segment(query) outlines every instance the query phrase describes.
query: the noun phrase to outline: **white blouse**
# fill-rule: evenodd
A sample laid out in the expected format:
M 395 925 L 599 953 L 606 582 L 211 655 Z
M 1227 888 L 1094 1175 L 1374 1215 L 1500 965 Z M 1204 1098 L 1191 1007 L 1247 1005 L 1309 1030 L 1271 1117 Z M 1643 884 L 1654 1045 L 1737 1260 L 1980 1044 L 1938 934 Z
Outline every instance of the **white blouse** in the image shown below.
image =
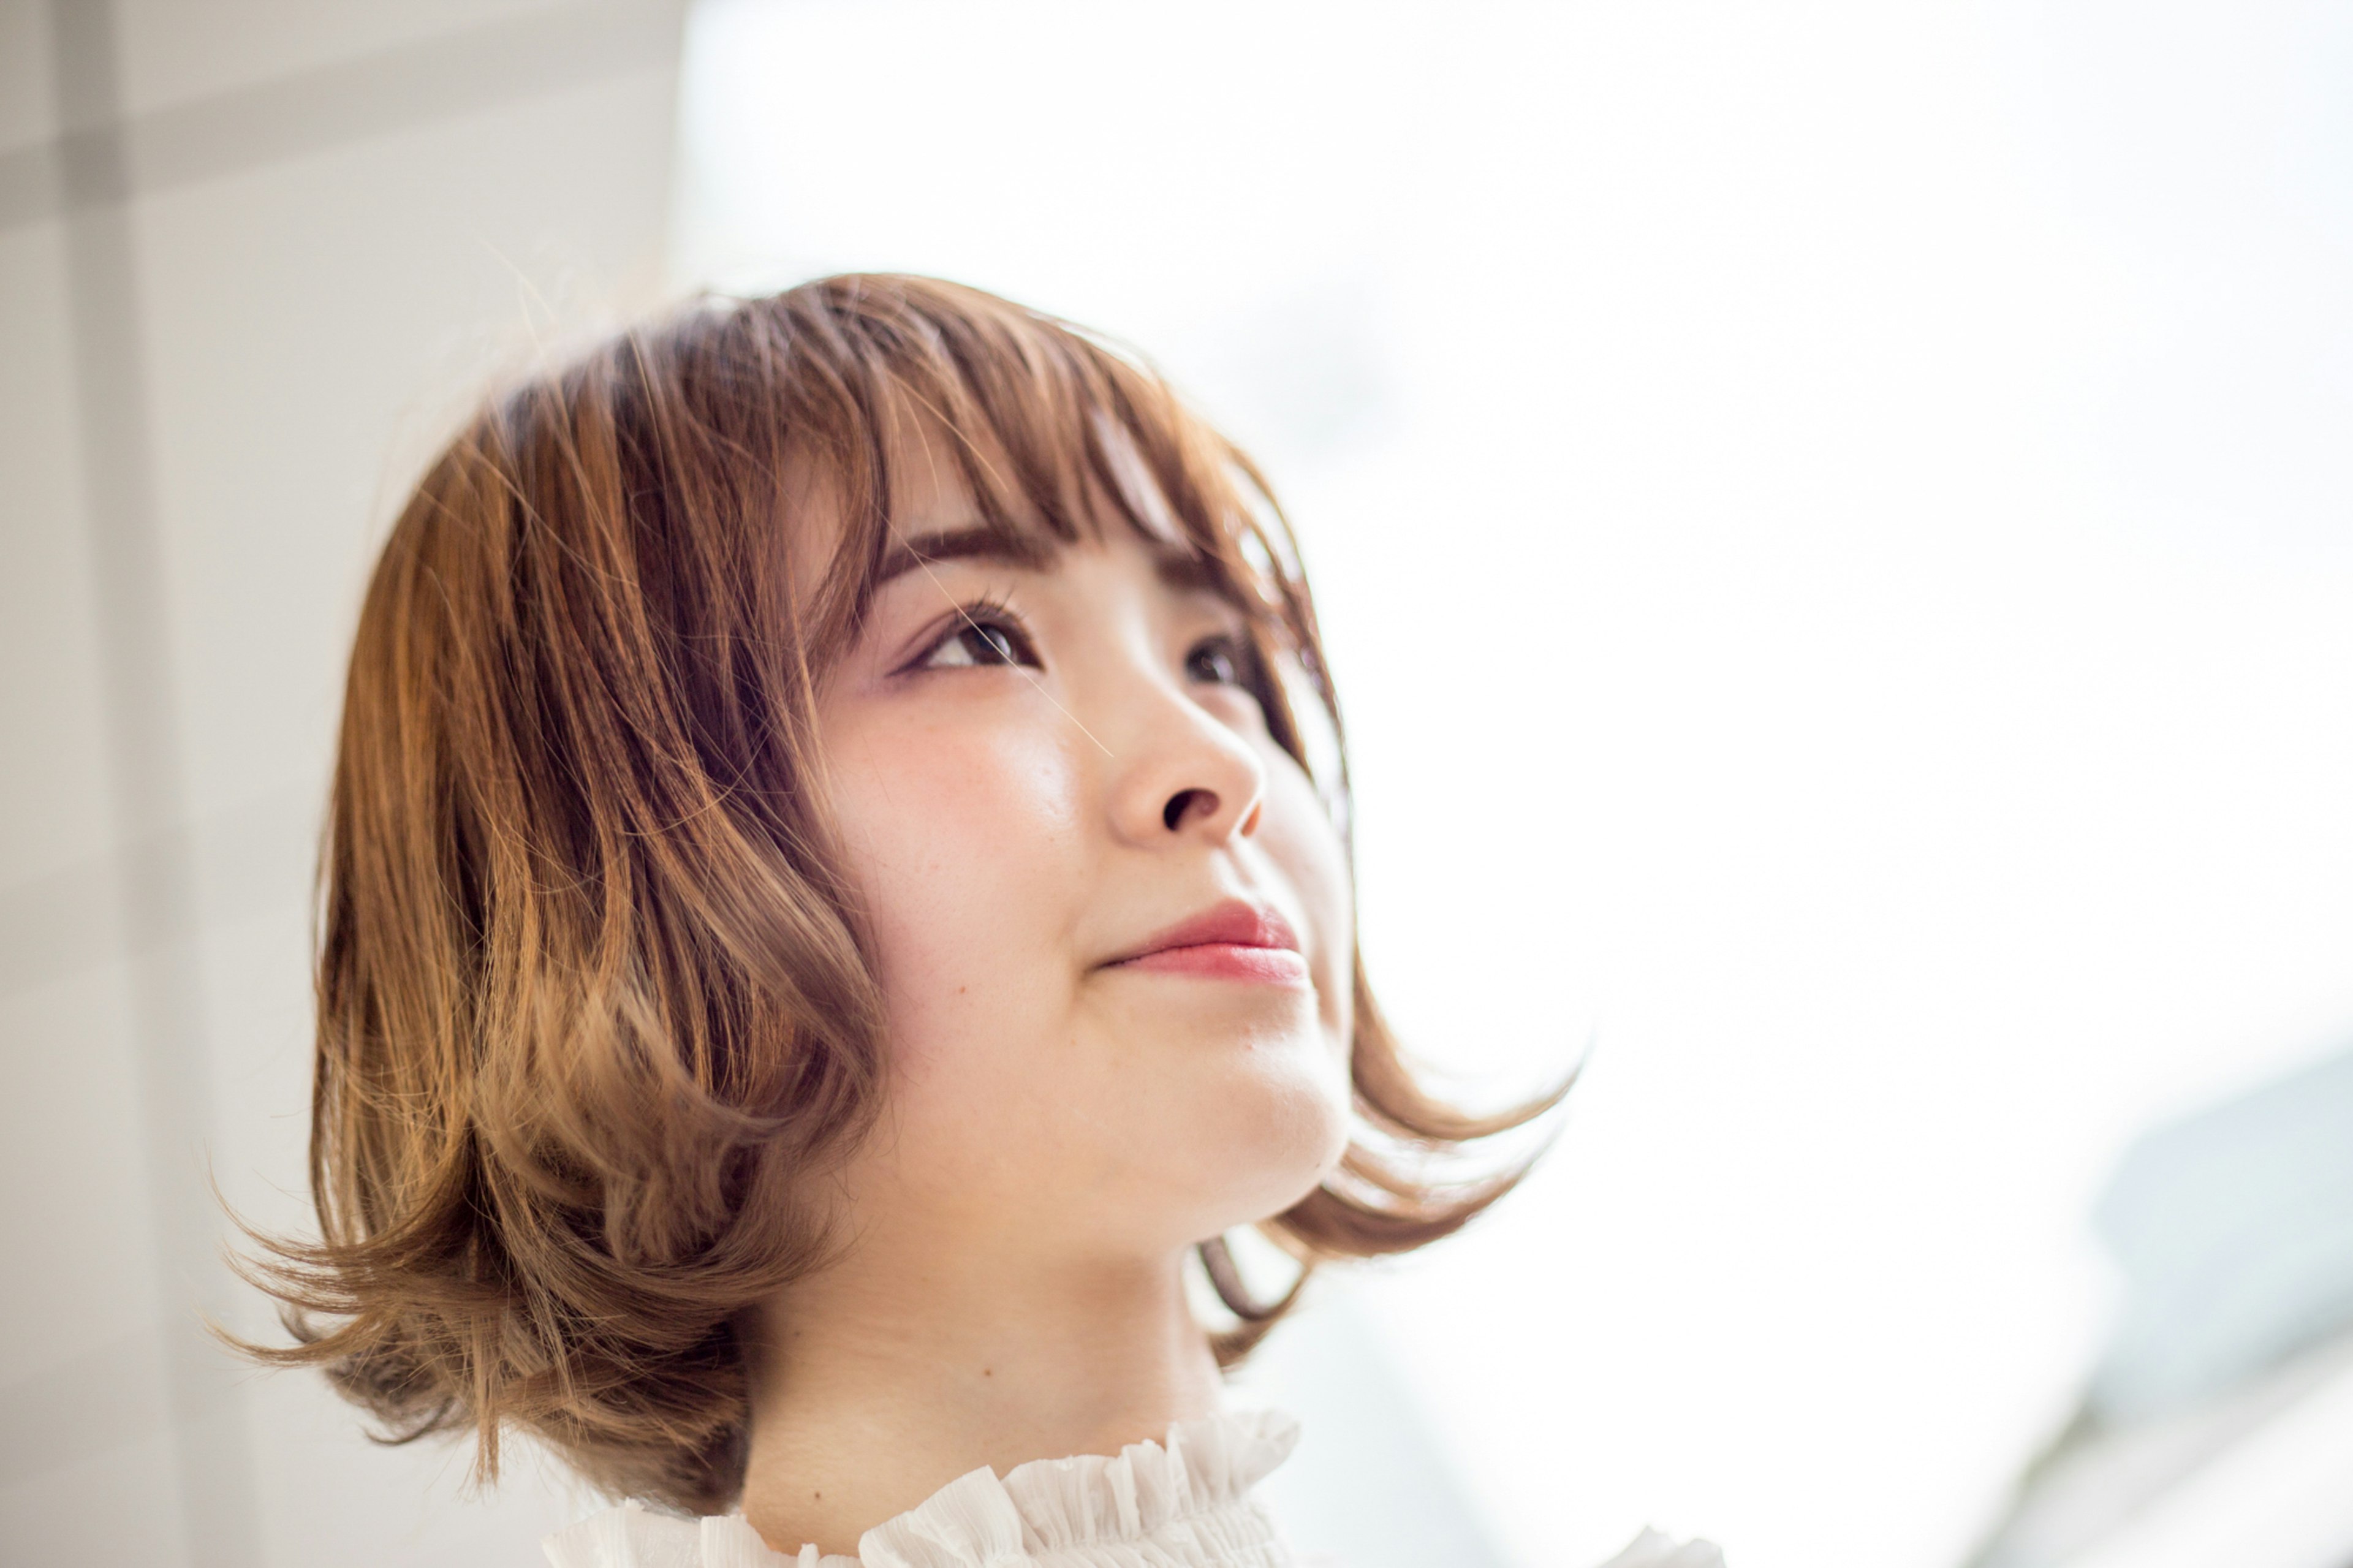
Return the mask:
M 1000 1479 L 987 1468 L 976 1469 L 940 1489 L 922 1504 L 864 1532 L 856 1556 L 821 1555 L 812 1543 L 793 1558 L 771 1550 L 740 1514 L 689 1519 L 654 1514 L 631 1502 L 606 1511 L 544 1540 L 552 1568 L 1308 1568 L 1288 1546 L 1251 1487 L 1285 1459 L 1297 1441 L 1297 1423 L 1277 1411 L 1221 1414 L 1172 1426 L 1164 1443 L 1138 1442 L 1113 1458 L 1086 1456 L 1022 1464 Z M 1603 1568 L 1723 1568 L 1716 1550 L 1702 1542 L 1680 1546 L 1648 1532 Z

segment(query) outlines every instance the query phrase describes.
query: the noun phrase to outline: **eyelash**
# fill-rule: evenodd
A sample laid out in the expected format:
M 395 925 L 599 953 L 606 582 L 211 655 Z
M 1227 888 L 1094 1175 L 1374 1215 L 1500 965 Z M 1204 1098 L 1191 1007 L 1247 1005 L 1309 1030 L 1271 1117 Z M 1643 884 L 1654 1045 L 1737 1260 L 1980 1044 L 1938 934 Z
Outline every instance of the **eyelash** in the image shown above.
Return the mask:
M 1001 599 L 987 597 L 960 605 L 953 622 L 904 668 L 910 672 L 924 669 L 951 642 L 977 634 L 998 633 L 1009 646 L 1013 658 L 979 658 L 977 649 L 971 649 L 976 665 L 1042 667 L 1032 638 L 1021 616 Z
M 955 622 L 929 644 L 904 668 L 910 672 L 923 670 L 953 640 L 996 632 L 1009 645 L 1010 659 L 990 640 L 995 658 L 980 659 L 977 648 L 969 648 L 976 666 L 1043 667 L 1023 618 L 1002 600 L 989 596 L 959 606 Z M 1264 704 L 1260 661 L 1255 647 L 1246 637 L 1221 632 L 1198 640 L 1186 653 L 1183 663 L 1187 676 L 1245 692 Z M 1195 662 L 1212 653 L 1222 655 L 1229 673 L 1224 677 L 1198 675 Z
M 1260 685 L 1257 677 L 1258 662 L 1255 652 L 1247 640 L 1230 634 L 1219 634 L 1198 640 L 1187 652 L 1184 663 L 1188 675 L 1195 675 L 1195 661 L 1210 653 L 1222 654 L 1229 672 L 1223 678 L 1203 678 L 1256 695 Z

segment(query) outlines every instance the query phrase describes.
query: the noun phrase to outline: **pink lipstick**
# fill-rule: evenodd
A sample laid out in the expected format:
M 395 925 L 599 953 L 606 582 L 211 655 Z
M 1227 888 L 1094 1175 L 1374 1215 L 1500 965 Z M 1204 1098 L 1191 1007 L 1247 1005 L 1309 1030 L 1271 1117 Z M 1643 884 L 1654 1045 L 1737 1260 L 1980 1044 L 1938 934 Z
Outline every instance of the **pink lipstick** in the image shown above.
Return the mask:
M 1129 954 L 1112 962 L 1111 968 L 1297 985 L 1308 983 L 1308 971 L 1294 931 L 1278 910 L 1237 900 L 1227 900 L 1153 936 Z

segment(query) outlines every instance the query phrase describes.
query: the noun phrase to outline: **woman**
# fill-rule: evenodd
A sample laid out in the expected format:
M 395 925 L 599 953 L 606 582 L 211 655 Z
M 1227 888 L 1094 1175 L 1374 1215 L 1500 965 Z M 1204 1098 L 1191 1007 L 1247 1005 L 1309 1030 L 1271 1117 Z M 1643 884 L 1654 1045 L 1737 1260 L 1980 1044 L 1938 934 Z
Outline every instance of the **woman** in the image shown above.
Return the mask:
M 325 865 L 312 1173 L 324 1240 L 279 1247 L 267 1280 L 291 1306 L 302 1342 L 275 1359 L 316 1363 L 398 1436 L 470 1429 L 493 1476 L 504 1429 L 539 1437 L 604 1489 L 705 1520 L 618 1509 L 549 1542 L 557 1564 L 814 1563 L 1258 1565 L 1293 1561 L 1250 1489 L 1293 1441 L 1282 1416 L 1219 1413 L 1219 1379 L 1297 1297 L 1253 1300 L 1219 1238 L 1256 1225 L 1301 1264 L 1409 1250 L 1453 1231 L 1514 1184 L 1518 1170 L 1448 1179 L 1463 1144 L 1537 1115 L 1463 1116 L 1419 1089 L 1371 1003 L 1354 942 L 1336 710 L 1291 540 L 1256 469 L 1144 370 L 1070 327 L 975 291 L 923 279 L 853 276 L 691 311 L 512 391 L 478 416 L 428 472 L 395 529 L 369 588 L 350 672 Z M 1197 1247 L 1231 1320 L 1205 1327 L 1187 1306 L 1184 1268 Z

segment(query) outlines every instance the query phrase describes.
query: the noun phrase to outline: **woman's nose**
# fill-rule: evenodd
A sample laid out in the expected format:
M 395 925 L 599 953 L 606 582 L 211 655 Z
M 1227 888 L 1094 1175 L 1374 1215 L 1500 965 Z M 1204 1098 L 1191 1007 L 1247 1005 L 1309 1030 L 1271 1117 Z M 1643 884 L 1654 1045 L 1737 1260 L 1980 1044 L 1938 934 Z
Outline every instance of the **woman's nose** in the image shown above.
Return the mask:
M 1148 847 L 1196 839 L 1213 844 L 1256 832 L 1266 783 L 1263 763 L 1245 740 L 1183 691 L 1155 681 L 1130 699 L 1143 704 L 1131 723 L 1120 726 L 1125 744 L 1114 748 L 1118 759 L 1113 805 L 1114 828 L 1124 837 Z

